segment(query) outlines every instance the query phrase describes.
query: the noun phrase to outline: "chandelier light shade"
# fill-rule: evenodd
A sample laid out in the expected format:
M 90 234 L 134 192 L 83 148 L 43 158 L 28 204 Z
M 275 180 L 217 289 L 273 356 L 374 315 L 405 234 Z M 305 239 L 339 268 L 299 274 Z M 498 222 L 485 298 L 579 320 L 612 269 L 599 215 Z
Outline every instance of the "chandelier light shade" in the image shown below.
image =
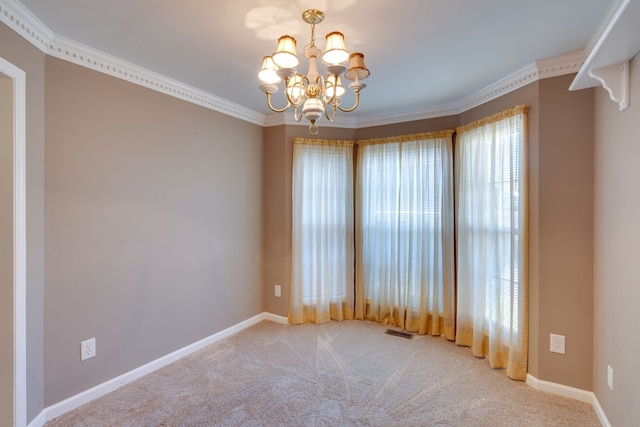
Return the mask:
M 364 63 L 364 55 L 360 53 L 349 53 L 346 49 L 343 33 L 335 31 L 326 35 L 326 43 L 324 52 L 315 45 L 315 25 L 323 21 L 324 13 L 315 9 L 308 9 L 302 15 L 302 19 L 311 26 L 311 42 L 303 49 L 308 61 L 307 75 L 303 75 L 296 70 L 299 60 L 296 51 L 296 39 L 288 35 L 284 35 L 279 38 L 276 50 L 273 54 L 264 57 L 258 76 L 261 82 L 259 88 L 266 94 L 268 107 L 273 111 L 280 113 L 292 108 L 295 120 L 299 122 L 303 117 L 310 122 L 309 132 L 316 135 L 319 131 L 316 123 L 323 115 L 328 121 L 333 121 L 338 110 L 348 113 L 355 110 L 359 106 L 360 92 L 367 86 L 360 81 L 371 75 Z M 341 76 L 352 81 L 347 85 L 354 93 L 355 101 L 353 106 L 346 108 L 341 105 L 341 101 L 346 92 L 341 80 Z M 281 80 L 284 86 L 284 96 L 287 104 L 282 108 L 275 108 L 272 103 L 272 95 L 278 91 Z M 317 61 L 319 57 L 325 65 L 325 76 L 319 74 Z
M 364 60 L 364 55 L 361 53 L 354 53 L 349 56 L 349 65 L 348 69 L 345 74 L 345 78 L 351 80 L 358 81 L 366 78 L 370 75 L 370 71 L 365 67 Z
M 327 34 L 325 51 L 322 57 L 323 61 L 327 64 L 336 65 L 343 63 L 348 59 L 349 55 L 346 49 L 344 41 L 344 35 L 339 32 L 334 32 Z
M 277 51 L 273 55 L 273 60 L 276 65 L 281 68 L 295 68 L 299 64 L 299 60 L 296 54 L 296 41 L 293 37 L 286 35 L 279 37 Z
M 265 56 L 263 59 L 263 63 L 261 69 L 258 74 L 260 81 L 271 84 L 278 84 L 281 80 L 276 71 L 276 66 L 271 56 Z

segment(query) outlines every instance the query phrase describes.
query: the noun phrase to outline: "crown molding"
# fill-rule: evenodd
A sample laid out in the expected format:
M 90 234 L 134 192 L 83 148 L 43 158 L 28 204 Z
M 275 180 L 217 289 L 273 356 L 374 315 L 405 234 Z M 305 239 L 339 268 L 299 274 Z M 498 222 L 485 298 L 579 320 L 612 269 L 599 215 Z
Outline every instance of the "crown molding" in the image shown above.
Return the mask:
M 587 57 L 587 53 L 585 50 L 581 50 L 550 58 L 539 60 L 535 63 L 538 70 L 539 79 L 549 78 L 579 72 Z
M 426 107 L 409 108 L 395 111 L 388 113 L 378 114 L 362 117 L 358 119 L 358 127 L 370 127 L 387 125 L 397 123 L 407 122 L 447 116 L 459 114 L 457 106 L 453 103 L 428 106 Z
M 16 0 L 0 0 L 0 20 L 6 24 L 28 41 L 45 53 L 50 55 L 127 81 L 239 119 L 266 127 L 285 125 L 300 125 L 295 121 L 292 113 L 263 114 L 165 76 L 55 34 L 32 13 Z M 377 114 L 360 117 L 349 117 L 339 116 L 332 122 L 322 120 L 322 126 L 354 129 L 441 117 L 459 114 L 511 92 L 537 80 L 578 72 L 587 56 L 583 50 L 547 59 L 537 61 L 494 83 L 468 96 L 442 104 L 393 111 L 389 113 Z
M 358 127 L 369 127 L 455 115 L 462 113 L 539 80 L 578 72 L 586 57 L 586 53 L 582 50 L 546 59 L 537 61 L 478 91 L 459 100 L 437 105 L 392 112 L 387 114 L 369 116 L 361 118 L 358 122 Z
M 47 54 L 100 72 L 186 101 L 255 124 L 264 126 L 265 120 L 265 115 L 214 95 L 131 63 L 81 44 L 61 36 L 55 35 L 49 46 Z
M 183 100 L 254 124 L 264 126 L 266 119 L 265 115 L 209 93 L 157 73 L 56 34 L 19 2 L 15 0 L 0 0 L 0 20 L 44 53 L 82 66 Z
M 21 36 L 43 52 L 47 53 L 48 48 L 50 41 L 54 38 L 54 33 L 22 4 L 15 0 L 0 0 L 0 20 Z
M 263 125 L 266 127 L 270 127 L 284 125 L 291 125 L 308 126 L 308 124 L 302 123 L 296 121 L 292 112 L 290 110 L 283 113 L 274 113 L 267 115 Z M 340 128 L 355 129 L 359 127 L 359 123 L 357 118 L 348 116 L 349 117 L 337 116 L 331 123 L 325 118 L 321 118 L 318 123 L 321 127 L 328 128 Z

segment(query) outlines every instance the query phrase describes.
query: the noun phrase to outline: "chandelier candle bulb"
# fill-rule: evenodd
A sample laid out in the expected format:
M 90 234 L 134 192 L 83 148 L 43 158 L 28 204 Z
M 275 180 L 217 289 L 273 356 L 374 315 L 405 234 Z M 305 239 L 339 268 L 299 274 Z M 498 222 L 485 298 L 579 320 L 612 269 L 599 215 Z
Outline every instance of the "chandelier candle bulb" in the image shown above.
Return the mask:
M 287 96 L 290 103 L 295 105 L 299 104 L 300 98 L 302 97 L 303 89 L 303 77 L 301 74 L 297 74 L 291 79 L 289 79 L 287 86 Z
M 338 75 L 332 74 L 327 78 L 326 87 L 326 93 L 328 98 L 333 99 L 334 93 L 336 98 L 341 98 L 345 94 L 346 90 L 342 84 L 340 77 Z
M 275 112 L 285 112 L 292 106 L 295 121 L 299 122 L 303 117 L 310 122 L 309 130 L 313 135 L 319 132 L 316 121 L 324 115 L 327 120 L 333 121 L 338 110 L 347 113 L 355 110 L 359 106 L 360 91 L 367 86 L 359 81 L 366 78 L 371 74 L 364 64 L 364 55 L 360 53 L 349 54 L 346 49 L 343 32 L 334 31 L 327 34 L 324 52 L 315 45 L 315 26 L 324 20 L 324 12 L 314 9 L 309 9 L 302 13 L 302 20 L 311 25 L 311 41 L 304 49 L 304 53 L 308 60 L 307 76 L 303 76 L 296 69 L 299 63 L 296 51 L 296 39 L 288 35 L 284 35 L 279 38 L 276 50 L 272 55 L 265 56 L 258 76 L 261 82 L 259 89 L 266 94 L 268 107 Z M 355 95 L 355 104 L 347 109 L 341 105 L 342 96 L 347 92 L 340 79 L 341 75 L 353 82 L 348 85 Z M 278 91 L 280 80 L 284 81 L 286 105 L 282 108 L 277 108 L 272 105 L 272 94 Z M 317 60 L 320 56 L 326 67 L 326 76 L 319 74 Z M 348 60 L 348 68 L 344 65 Z

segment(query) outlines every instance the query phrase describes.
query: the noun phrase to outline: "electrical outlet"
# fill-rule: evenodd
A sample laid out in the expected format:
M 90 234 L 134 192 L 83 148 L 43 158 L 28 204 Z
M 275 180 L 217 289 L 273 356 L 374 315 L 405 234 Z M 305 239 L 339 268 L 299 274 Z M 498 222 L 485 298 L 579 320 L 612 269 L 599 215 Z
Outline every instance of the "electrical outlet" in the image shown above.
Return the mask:
M 279 285 L 275 285 L 275 296 L 277 297 L 281 297 L 281 286 Z
M 609 365 L 608 364 L 607 375 L 607 383 L 610 389 L 613 390 L 613 370 L 611 366 Z
M 561 335 L 554 334 L 550 334 L 550 351 L 555 353 L 564 354 L 565 354 L 565 336 Z
M 91 339 L 80 342 L 81 354 L 81 361 L 84 361 L 88 359 L 96 356 L 96 338 L 91 338 Z

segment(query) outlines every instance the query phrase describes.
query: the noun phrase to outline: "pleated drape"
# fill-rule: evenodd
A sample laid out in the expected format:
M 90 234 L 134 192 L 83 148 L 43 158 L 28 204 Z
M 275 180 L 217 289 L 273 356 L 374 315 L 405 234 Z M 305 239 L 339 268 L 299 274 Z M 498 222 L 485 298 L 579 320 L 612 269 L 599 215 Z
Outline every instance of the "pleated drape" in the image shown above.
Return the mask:
M 453 188 L 452 130 L 401 137 L 358 142 L 356 196 L 356 317 L 382 322 L 422 334 L 444 335 L 450 339 L 454 339 L 455 319 Z
M 457 219 L 457 321 L 456 342 L 461 345 L 470 346 L 475 356 L 487 356 L 493 368 L 506 368 L 510 378 L 522 380 L 526 379 L 528 346 L 527 197 L 526 163 L 527 106 L 519 106 L 509 110 L 457 129 L 456 157 Z
M 292 282 L 288 321 L 293 324 L 348 319 L 366 319 L 384 323 L 422 334 L 442 335 L 472 349 L 474 355 L 488 358 L 492 367 L 504 368 L 512 379 L 526 380 L 528 341 L 528 304 L 527 107 L 519 106 L 457 129 L 454 162 L 453 131 L 434 132 L 358 142 L 354 176 L 354 143 L 350 141 L 295 139 L 293 151 L 293 205 Z
M 292 281 L 289 311 L 289 323 L 296 324 L 310 322 L 319 323 L 334 320 L 353 319 L 354 297 L 354 222 L 353 199 L 353 142 L 305 139 L 295 139 L 293 149 L 293 173 L 292 196 L 293 201 L 292 224 Z

